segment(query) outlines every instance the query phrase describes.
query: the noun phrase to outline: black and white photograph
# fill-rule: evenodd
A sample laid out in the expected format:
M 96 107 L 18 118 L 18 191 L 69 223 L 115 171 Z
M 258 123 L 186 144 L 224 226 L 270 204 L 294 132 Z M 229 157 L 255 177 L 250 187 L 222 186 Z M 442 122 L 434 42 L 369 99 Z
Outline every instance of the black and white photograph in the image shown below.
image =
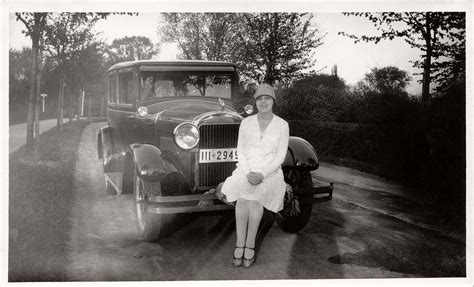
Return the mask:
M 1 286 L 84 283 L 88 285 L 125 284 L 258 285 L 380 286 L 474 286 L 472 259 L 472 190 L 469 152 L 470 100 L 472 93 L 472 36 L 474 4 L 469 1 L 357 2 L 180 1 L 31 2 L 4 0 L 2 4 L 2 76 L 4 139 L 3 148 L 9 152 L 3 163 Z

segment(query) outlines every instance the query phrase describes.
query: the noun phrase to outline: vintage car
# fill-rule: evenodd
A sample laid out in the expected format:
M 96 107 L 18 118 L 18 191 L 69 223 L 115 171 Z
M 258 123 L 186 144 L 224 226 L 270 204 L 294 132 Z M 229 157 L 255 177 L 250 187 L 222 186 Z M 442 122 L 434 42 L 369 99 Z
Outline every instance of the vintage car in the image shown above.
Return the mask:
M 230 63 L 205 61 L 135 61 L 116 64 L 109 69 L 107 75 L 108 88 L 107 125 L 98 132 L 98 157 L 102 160 L 107 195 L 124 194 L 133 194 L 138 230 L 141 238 L 146 241 L 154 241 L 163 236 L 164 225 L 173 220 L 173 215 L 231 210 L 235 207 L 220 196 L 216 196 L 215 188 L 229 176 L 235 168 L 238 156 L 236 147 L 240 122 L 253 110 L 251 105 L 234 108 L 233 104 L 242 95 L 235 64 Z M 278 225 L 285 231 L 295 232 L 303 228 L 308 222 L 314 202 L 332 199 L 332 184 L 313 187 L 310 171 L 318 168 L 319 164 L 315 149 L 306 141 L 297 137 L 290 137 L 287 155 L 282 167 L 286 181 L 300 202 L 300 212 L 295 215 L 282 213 L 275 217 Z

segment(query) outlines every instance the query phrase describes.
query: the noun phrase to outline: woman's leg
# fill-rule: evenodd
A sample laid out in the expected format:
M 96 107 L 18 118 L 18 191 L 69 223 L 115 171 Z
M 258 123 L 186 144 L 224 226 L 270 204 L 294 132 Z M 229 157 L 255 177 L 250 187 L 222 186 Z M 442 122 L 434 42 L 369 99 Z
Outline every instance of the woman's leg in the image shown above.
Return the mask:
M 238 199 L 236 205 L 235 210 L 236 232 L 237 236 L 236 245 L 238 247 L 244 247 L 247 233 L 247 229 L 249 218 L 249 201 L 244 199 Z M 244 250 L 241 248 L 236 248 L 234 252 L 234 257 L 241 258 L 243 254 Z
M 247 236 L 245 244 L 246 247 L 253 248 L 255 247 L 256 236 L 261 219 L 263 215 L 263 206 L 259 202 L 255 201 L 249 201 L 249 212 L 247 232 Z M 248 259 L 253 258 L 254 254 L 254 251 L 249 249 L 245 249 L 244 257 Z

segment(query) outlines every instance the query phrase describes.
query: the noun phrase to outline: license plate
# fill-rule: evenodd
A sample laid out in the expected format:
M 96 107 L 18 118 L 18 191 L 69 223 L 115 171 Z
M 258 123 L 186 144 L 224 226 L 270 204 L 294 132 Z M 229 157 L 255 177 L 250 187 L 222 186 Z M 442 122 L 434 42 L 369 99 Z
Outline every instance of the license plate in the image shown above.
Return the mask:
M 238 160 L 237 149 L 235 148 L 228 148 L 224 149 L 200 149 L 199 152 L 199 163 L 206 163 L 227 162 L 237 162 Z

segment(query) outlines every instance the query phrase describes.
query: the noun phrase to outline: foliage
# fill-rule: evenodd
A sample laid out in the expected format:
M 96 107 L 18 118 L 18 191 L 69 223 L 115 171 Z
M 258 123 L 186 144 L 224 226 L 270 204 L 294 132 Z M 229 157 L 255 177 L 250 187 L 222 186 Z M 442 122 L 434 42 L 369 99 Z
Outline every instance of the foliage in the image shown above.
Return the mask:
M 48 13 L 37 13 L 23 12 L 14 13 L 17 17 L 17 21 L 21 21 L 25 26 L 26 30 L 21 31 L 27 36 L 31 37 L 32 43 L 32 49 L 38 48 L 40 39 L 43 37 L 43 33 L 45 28 L 48 15 Z
M 316 48 L 322 44 L 322 37 L 317 36 L 318 30 L 311 26 L 312 16 L 308 14 L 292 13 L 187 13 L 165 13 L 161 35 L 164 42 L 177 42 L 183 59 L 230 61 L 236 63 L 244 78 L 252 78 L 258 81 L 273 84 L 277 81 L 288 84 L 294 79 L 300 78 L 312 65 L 312 54 Z
M 30 79 L 31 75 L 30 73 L 32 57 L 32 52 L 31 48 L 24 48 L 20 51 L 10 49 L 9 52 L 9 105 L 15 105 L 19 104 L 26 105 L 26 99 L 24 95 L 28 95 L 28 86 Z
M 322 37 L 318 37 L 318 30 L 311 25 L 312 15 L 303 13 L 259 13 L 255 14 L 240 14 L 240 19 L 243 24 L 242 28 L 239 32 L 239 45 L 241 45 L 239 66 L 243 69 L 245 76 L 255 79 L 260 82 L 268 83 L 273 85 L 277 81 L 288 84 L 294 79 L 300 78 L 305 74 L 304 70 L 309 70 L 313 65 L 313 55 L 314 49 L 322 45 Z
M 104 53 L 104 44 L 93 40 L 82 47 L 82 49 L 78 51 L 70 61 L 71 66 L 70 66 L 68 78 L 72 88 L 73 89 L 85 91 L 89 95 L 101 95 L 105 94 L 106 88 L 103 82 L 106 69 L 103 55 Z
M 46 48 L 54 62 L 59 75 L 58 82 L 59 89 L 58 108 L 58 115 L 59 123 L 62 123 L 63 113 L 63 102 L 64 94 L 69 95 L 69 115 L 71 120 L 74 113 L 73 109 L 75 104 L 78 100 L 80 92 L 84 90 L 88 79 L 97 79 L 98 71 L 103 73 L 103 69 L 96 65 L 103 62 L 91 61 L 89 60 L 97 60 L 97 50 L 101 49 L 101 45 L 96 39 L 96 35 L 91 31 L 97 21 L 108 16 L 108 14 L 96 13 L 65 13 L 51 13 L 49 17 L 49 21 L 46 27 L 45 40 Z M 70 93 L 65 94 L 66 85 Z M 58 128 L 62 128 L 59 124 Z
M 51 56 L 55 59 L 57 65 L 61 70 L 66 71 L 70 69 L 76 64 L 74 61 L 82 51 L 90 46 L 94 40 L 95 35 L 91 32 L 94 25 L 100 18 L 99 16 L 88 16 L 87 13 L 54 13 L 50 16 L 51 21 L 46 30 L 46 47 Z
M 239 24 L 237 20 L 237 15 L 233 13 L 163 13 L 164 22 L 160 28 L 159 34 L 164 42 L 175 42 L 177 43 L 181 53 L 179 57 L 183 59 L 221 61 L 229 61 L 234 62 L 236 49 L 238 49 L 236 32 L 239 28 Z
M 43 54 L 45 38 L 45 34 L 54 31 L 54 23 L 50 26 L 50 18 L 58 13 L 41 13 L 20 12 L 16 13 L 17 21 L 21 21 L 25 26 L 26 30 L 21 31 L 31 38 L 32 42 L 32 49 L 33 53 L 31 71 L 29 97 L 28 95 L 27 124 L 27 134 L 26 139 L 28 149 L 33 154 L 36 150 L 35 148 L 36 144 L 34 134 L 34 123 L 35 119 L 39 115 L 35 112 L 39 110 L 39 97 L 41 81 L 41 69 L 43 61 Z M 110 13 L 65 13 L 72 15 L 72 19 L 84 19 L 88 22 L 94 23 L 99 19 L 105 19 Z M 62 109 L 62 100 L 59 106 Z M 55 39 L 48 39 L 51 40 L 55 43 Z M 72 28 L 70 25 L 66 30 Z M 63 117 L 62 116 L 62 112 L 58 113 Z M 60 98 L 62 99 L 62 93 Z
M 359 114 L 357 121 L 363 123 L 380 124 L 385 125 L 399 124 L 403 125 L 408 121 L 404 118 L 408 116 L 407 110 L 410 107 L 408 94 L 405 89 L 411 79 L 407 72 L 393 66 L 378 68 L 372 68 L 370 73 L 367 73 L 362 81 L 358 82 L 355 88 L 352 92 L 353 97 L 358 98 L 359 110 Z
M 407 96 L 406 88 L 410 82 L 411 78 L 406 71 L 400 70 L 399 68 L 392 66 L 389 66 L 381 68 L 372 68 L 370 73 L 366 73 L 363 84 L 365 84 L 368 90 L 383 94 L 403 95 Z
M 283 90 L 282 95 L 282 104 L 277 106 L 281 115 L 288 119 L 300 119 L 320 121 L 337 121 L 340 116 L 342 116 L 341 109 L 345 104 L 347 91 L 345 82 L 341 79 L 334 75 L 319 74 L 310 76 L 294 82 L 290 88 Z
M 437 97 L 433 99 L 431 112 L 432 114 L 432 122 L 431 120 L 432 133 L 427 160 L 423 165 L 423 172 L 420 178 L 424 187 L 424 192 L 441 204 L 449 202 L 448 211 L 453 214 L 458 214 L 461 218 L 465 218 L 466 190 L 466 87 L 465 82 L 459 81 L 454 83 Z
M 374 36 L 357 36 L 339 32 L 358 41 L 373 42 L 399 37 L 403 39 L 412 47 L 420 49 L 423 53 L 422 58 L 413 62 L 415 67 L 423 68 L 423 83 L 421 104 L 414 100 L 407 102 L 397 98 L 389 98 L 392 104 L 384 106 L 387 97 L 373 103 L 372 109 L 385 109 L 382 123 L 385 127 L 385 141 L 378 148 L 386 154 L 377 160 L 391 175 L 398 174 L 419 187 L 426 197 L 439 204 L 447 213 L 460 215 L 460 219 L 465 217 L 465 158 L 466 154 L 465 145 L 465 35 L 465 13 L 457 12 L 408 12 L 406 13 L 345 13 L 345 15 L 352 15 L 369 18 L 381 34 Z M 432 99 L 430 95 L 430 82 L 436 83 L 436 97 Z M 392 106 L 397 107 L 397 112 L 393 114 L 388 108 Z M 379 121 L 382 116 L 375 116 L 370 121 Z M 400 101 L 393 106 L 393 100 Z M 393 117 L 396 113 L 402 117 Z
M 402 13 L 385 12 L 381 13 L 344 13 L 344 15 L 352 16 L 364 17 L 371 21 L 380 33 L 379 35 L 371 36 L 364 35 L 362 36 L 351 35 L 344 32 L 338 33 L 344 35 L 354 38 L 356 43 L 361 41 L 377 43 L 386 39 L 392 40 L 399 37 L 405 40 L 411 47 L 420 49 L 424 53 L 421 59 L 413 61 L 414 67 L 423 68 L 423 101 L 429 101 L 430 84 L 431 80 L 438 84 L 438 91 L 445 89 L 456 79 L 465 77 L 465 13 L 457 12 L 408 12 Z
M 142 36 L 125 36 L 125 37 L 113 40 L 112 44 L 107 47 L 108 65 L 110 66 L 117 63 L 126 61 L 143 60 L 150 60 L 159 53 L 159 46 L 154 45 L 149 38 Z
M 42 41 L 48 13 L 34 13 L 25 12 L 21 13 L 15 13 L 17 20 L 21 21 L 25 26 L 26 30 L 21 31 L 31 38 L 32 42 L 32 52 L 31 73 L 27 106 L 27 126 L 26 143 L 29 151 L 33 154 L 35 145 L 34 128 L 34 121 L 37 102 L 37 96 L 39 92 L 38 81 L 38 68 L 41 52 L 40 41 Z
M 446 90 L 432 99 L 430 123 L 431 138 L 425 137 L 422 102 L 417 98 L 409 98 L 404 88 L 408 80 L 407 73 L 395 67 L 372 68 L 363 81 L 359 82 L 357 87 L 350 89 L 334 75 L 314 75 L 295 82 L 289 88 L 277 91 L 282 98 L 277 106 L 280 115 L 289 121 L 291 134 L 305 138 L 315 147 L 321 160 L 352 167 L 389 178 L 414 187 L 419 196 L 436 205 L 445 217 L 464 219 L 466 164 L 465 82 L 456 81 Z
M 29 89 L 29 85 L 31 76 L 30 70 L 31 70 L 32 63 L 31 63 L 33 54 L 31 48 L 24 48 L 20 51 L 10 49 L 9 52 L 9 105 L 10 109 L 9 116 L 10 125 L 11 124 L 23 121 L 26 117 L 27 97 Z

